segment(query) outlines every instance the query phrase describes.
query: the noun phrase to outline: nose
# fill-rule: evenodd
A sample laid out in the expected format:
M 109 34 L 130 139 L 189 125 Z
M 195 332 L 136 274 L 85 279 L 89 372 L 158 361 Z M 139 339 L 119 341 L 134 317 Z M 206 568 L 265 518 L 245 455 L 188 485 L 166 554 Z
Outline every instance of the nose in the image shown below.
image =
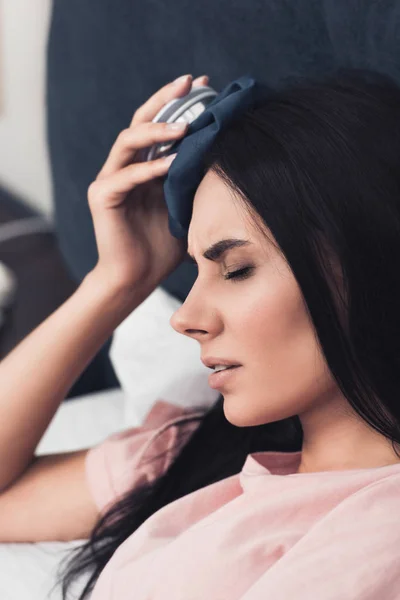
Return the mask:
M 173 329 L 179 333 L 193 338 L 199 341 L 204 339 L 208 335 L 215 329 L 214 319 L 216 318 L 211 315 L 213 311 L 209 311 L 203 297 L 194 289 L 196 285 L 195 283 L 186 299 L 183 303 L 172 315 L 169 322 Z
M 207 332 L 204 326 L 200 326 L 200 319 L 198 318 L 196 322 L 198 326 L 194 327 L 194 322 L 193 314 L 190 318 L 187 312 L 185 304 L 183 304 L 179 309 L 175 311 L 175 312 L 170 319 L 170 324 L 174 330 L 183 335 L 191 337 L 198 340 L 203 339 Z

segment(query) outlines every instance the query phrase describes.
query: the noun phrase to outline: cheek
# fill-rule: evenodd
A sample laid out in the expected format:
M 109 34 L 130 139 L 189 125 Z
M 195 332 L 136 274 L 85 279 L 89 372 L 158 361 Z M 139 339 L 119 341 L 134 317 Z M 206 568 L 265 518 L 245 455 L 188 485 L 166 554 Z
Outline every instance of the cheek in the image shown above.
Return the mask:
M 240 325 L 237 329 L 237 343 L 244 366 L 242 385 L 232 390 L 233 395 L 245 393 L 249 400 L 237 406 L 239 412 L 234 419 L 238 425 L 254 425 L 283 419 L 299 413 L 319 394 L 325 391 L 331 380 L 329 372 L 320 350 L 299 289 L 293 277 L 286 276 L 266 285 L 264 283 L 248 287 L 246 298 L 236 315 L 235 322 Z
M 237 333 L 246 348 L 246 353 L 253 350 L 265 366 L 265 358 L 268 357 L 272 360 L 274 356 L 284 348 L 296 346 L 298 342 L 311 328 L 299 289 L 293 277 L 285 276 L 277 276 L 275 280 L 269 278 L 254 280 L 251 285 L 247 286 L 239 302 L 235 303 L 234 321 L 236 325 Z

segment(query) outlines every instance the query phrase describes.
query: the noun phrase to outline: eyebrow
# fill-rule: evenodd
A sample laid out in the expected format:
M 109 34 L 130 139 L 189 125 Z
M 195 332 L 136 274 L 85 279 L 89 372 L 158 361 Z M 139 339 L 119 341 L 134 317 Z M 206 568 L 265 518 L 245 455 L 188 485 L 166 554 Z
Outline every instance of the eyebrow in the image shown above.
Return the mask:
M 240 247 L 251 245 L 251 241 L 235 238 L 227 238 L 219 241 L 213 244 L 203 253 L 203 257 L 207 259 L 212 261 L 216 261 L 222 257 L 226 253 L 230 250 L 235 248 Z M 190 258 L 189 262 L 193 263 L 197 265 L 195 258 L 188 251 L 187 254 Z

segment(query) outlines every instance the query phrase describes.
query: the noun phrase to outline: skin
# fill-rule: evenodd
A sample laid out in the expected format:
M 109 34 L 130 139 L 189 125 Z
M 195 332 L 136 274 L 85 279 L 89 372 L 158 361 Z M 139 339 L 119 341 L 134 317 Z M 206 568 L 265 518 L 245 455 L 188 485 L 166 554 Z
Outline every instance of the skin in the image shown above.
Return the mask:
M 229 359 L 242 365 L 220 390 L 224 399 L 224 412 L 227 419 L 236 426 L 256 426 L 298 415 L 301 421 L 304 437 L 300 463 L 297 472 L 311 472 L 371 468 L 400 462 L 388 440 L 371 428 L 353 410 L 336 385 L 318 345 L 313 327 L 305 309 L 300 289 L 285 259 L 274 245 L 269 231 L 261 231 L 244 207 L 243 203 L 217 174 L 209 171 L 204 177 L 195 194 L 192 217 L 188 235 L 188 252 L 195 257 L 198 267 L 198 276 L 186 300 L 170 319 L 171 326 L 178 332 L 199 341 L 202 356 L 213 356 Z M 215 262 L 203 257 L 203 252 L 216 241 L 232 237 L 249 240 L 251 245 L 230 250 Z M 240 280 L 225 280 L 224 275 L 247 266 L 253 266 L 247 278 Z

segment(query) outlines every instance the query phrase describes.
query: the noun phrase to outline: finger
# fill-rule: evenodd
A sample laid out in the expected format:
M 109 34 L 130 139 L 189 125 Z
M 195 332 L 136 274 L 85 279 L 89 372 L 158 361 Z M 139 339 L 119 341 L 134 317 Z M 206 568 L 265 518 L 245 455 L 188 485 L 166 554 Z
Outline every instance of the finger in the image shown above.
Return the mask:
M 97 177 L 98 179 L 107 176 L 130 163 L 134 159 L 137 149 L 149 146 L 155 143 L 164 141 L 175 140 L 185 133 L 186 129 L 173 131 L 165 129 L 166 125 L 160 123 L 159 133 L 160 137 L 154 138 L 143 138 L 140 131 L 138 141 L 136 142 L 135 128 L 131 125 L 129 129 L 124 130 L 120 133 L 109 154 L 102 168 Z M 193 87 L 200 85 L 207 85 L 209 78 L 206 74 L 197 78 L 193 82 Z M 168 88 L 169 84 L 162 89 Z M 157 136 L 157 130 L 154 130 Z
M 193 80 L 192 87 L 196 87 L 200 85 L 207 85 L 209 82 L 209 78 L 207 75 L 203 75 Z
M 120 133 L 109 154 L 102 168 L 97 177 L 99 179 L 106 177 L 131 163 L 135 157 L 138 149 L 145 148 L 161 142 L 174 141 L 183 136 L 187 129 L 188 123 L 182 123 L 183 128 L 175 129 L 168 127 L 168 123 L 160 123 L 146 122 L 125 130 Z
M 174 99 L 187 94 L 191 90 L 192 75 L 186 75 L 178 79 L 165 85 L 154 94 L 142 105 L 136 110 L 131 122 L 131 126 L 148 121 L 152 121 L 159 111 L 169 102 Z
M 189 93 L 192 85 L 196 86 L 201 85 L 207 85 L 209 78 L 207 75 L 203 75 L 192 81 L 192 75 L 187 75 L 181 77 L 165 86 L 149 98 L 147 102 L 137 109 L 131 121 L 131 126 L 139 122 L 148 121 L 152 121 L 157 114 L 167 103 L 176 98 L 180 97 Z
M 128 193 L 140 184 L 144 183 L 165 175 L 167 172 L 176 155 L 177 154 L 164 157 L 151 161 L 129 165 L 106 178 L 102 180 L 95 180 L 89 188 L 88 195 L 89 203 L 92 209 L 99 205 L 103 208 L 112 208 L 121 204 Z

